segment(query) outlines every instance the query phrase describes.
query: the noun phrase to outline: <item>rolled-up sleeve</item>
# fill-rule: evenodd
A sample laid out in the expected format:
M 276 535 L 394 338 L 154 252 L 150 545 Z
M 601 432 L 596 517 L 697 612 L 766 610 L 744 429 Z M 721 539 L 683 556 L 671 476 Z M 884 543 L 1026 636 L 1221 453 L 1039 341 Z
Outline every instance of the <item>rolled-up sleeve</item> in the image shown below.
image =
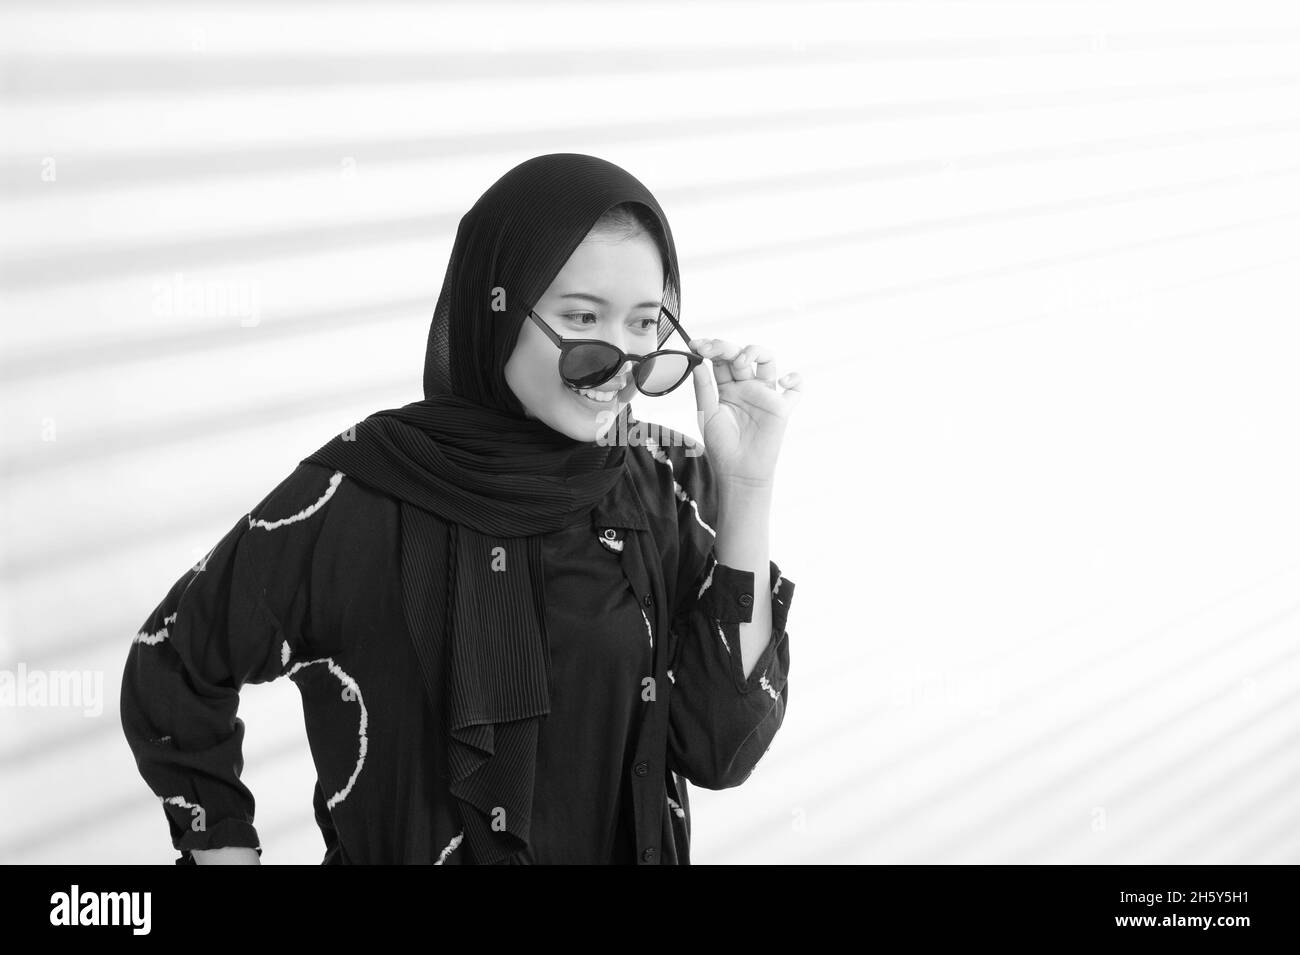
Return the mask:
M 669 768 L 704 789 L 723 789 L 740 785 L 750 776 L 782 725 L 788 699 L 789 646 L 786 625 L 795 585 L 772 560 L 766 585 L 756 590 L 755 574 L 718 562 L 715 548 L 716 484 L 705 454 L 678 461 L 681 566 L 672 631 L 673 647 L 670 658 Z M 739 626 L 752 620 L 754 600 L 770 600 L 772 625 L 770 639 L 747 677 L 744 671 Z

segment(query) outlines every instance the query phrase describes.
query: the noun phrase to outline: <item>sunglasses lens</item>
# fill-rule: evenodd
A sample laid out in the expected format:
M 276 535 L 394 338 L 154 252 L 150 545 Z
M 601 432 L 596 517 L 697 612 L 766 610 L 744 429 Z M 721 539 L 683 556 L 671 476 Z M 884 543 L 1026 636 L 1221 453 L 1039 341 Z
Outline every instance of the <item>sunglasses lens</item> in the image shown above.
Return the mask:
M 642 361 L 636 368 L 636 377 L 638 385 L 643 392 L 650 395 L 662 394 L 672 390 L 682 382 L 690 372 L 690 361 L 685 355 L 675 354 L 660 354 Z
M 618 353 L 613 347 L 596 343 L 580 345 L 571 349 L 565 354 L 560 373 L 572 384 L 580 388 L 588 388 L 597 386 L 607 380 L 617 371 Z

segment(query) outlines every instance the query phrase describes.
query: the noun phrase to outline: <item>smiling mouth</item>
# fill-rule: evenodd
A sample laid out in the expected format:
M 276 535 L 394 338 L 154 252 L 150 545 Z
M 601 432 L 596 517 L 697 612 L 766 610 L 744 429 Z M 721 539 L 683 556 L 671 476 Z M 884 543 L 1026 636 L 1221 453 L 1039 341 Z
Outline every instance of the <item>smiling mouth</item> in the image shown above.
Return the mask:
M 600 405 L 615 405 L 619 396 L 626 387 L 626 382 L 617 389 L 579 389 L 565 383 L 566 389 L 572 393 L 586 399 L 589 403 Z

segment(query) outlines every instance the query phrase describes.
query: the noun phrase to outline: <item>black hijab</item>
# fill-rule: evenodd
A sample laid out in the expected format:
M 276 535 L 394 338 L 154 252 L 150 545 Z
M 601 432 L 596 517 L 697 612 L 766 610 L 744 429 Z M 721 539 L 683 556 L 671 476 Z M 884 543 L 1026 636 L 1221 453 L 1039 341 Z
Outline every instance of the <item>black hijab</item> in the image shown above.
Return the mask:
M 511 169 L 486 191 L 460 221 L 428 339 L 424 373 L 424 400 L 374 413 L 303 460 L 336 469 L 399 500 L 401 511 L 401 557 L 404 612 L 431 699 L 444 698 L 451 791 L 459 802 L 466 846 L 474 863 L 495 864 L 528 844 L 540 717 L 550 711 L 541 535 L 587 520 L 594 505 L 627 477 L 625 445 L 577 441 L 529 417 L 505 380 L 505 369 L 527 315 L 602 213 L 623 202 L 641 202 L 662 226 L 666 306 L 677 314 L 681 292 L 675 248 L 666 216 L 643 183 L 612 163 L 588 155 L 561 153 L 535 157 Z M 657 595 L 663 593 L 659 556 L 648 534 L 633 535 Z M 609 434 L 629 434 L 631 408 L 625 404 Z M 656 637 L 662 636 L 666 615 L 656 611 Z M 659 343 L 672 331 L 666 322 Z

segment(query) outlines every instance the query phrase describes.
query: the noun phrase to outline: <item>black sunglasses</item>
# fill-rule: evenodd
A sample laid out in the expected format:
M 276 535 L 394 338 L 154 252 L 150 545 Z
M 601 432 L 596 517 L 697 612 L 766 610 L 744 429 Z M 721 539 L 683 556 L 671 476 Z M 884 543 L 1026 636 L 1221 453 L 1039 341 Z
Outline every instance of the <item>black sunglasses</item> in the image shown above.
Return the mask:
M 559 371 L 566 383 L 576 388 L 593 388 L 611 379 L 629 360 L 634 362 L 633 375 L 637 388 L 642 394 L 652 397 L 665 395 L 681 385 L 703 358 L 695 353 L 673 350 L 659 350 L 643 355 L 628 354 L 610 343 L 601 340 L 563 339 L 533 310 L 528 314 L 560 350 Z M 661 305 L 661 312 L 689 344 L 690 339 L 670 311 Z

